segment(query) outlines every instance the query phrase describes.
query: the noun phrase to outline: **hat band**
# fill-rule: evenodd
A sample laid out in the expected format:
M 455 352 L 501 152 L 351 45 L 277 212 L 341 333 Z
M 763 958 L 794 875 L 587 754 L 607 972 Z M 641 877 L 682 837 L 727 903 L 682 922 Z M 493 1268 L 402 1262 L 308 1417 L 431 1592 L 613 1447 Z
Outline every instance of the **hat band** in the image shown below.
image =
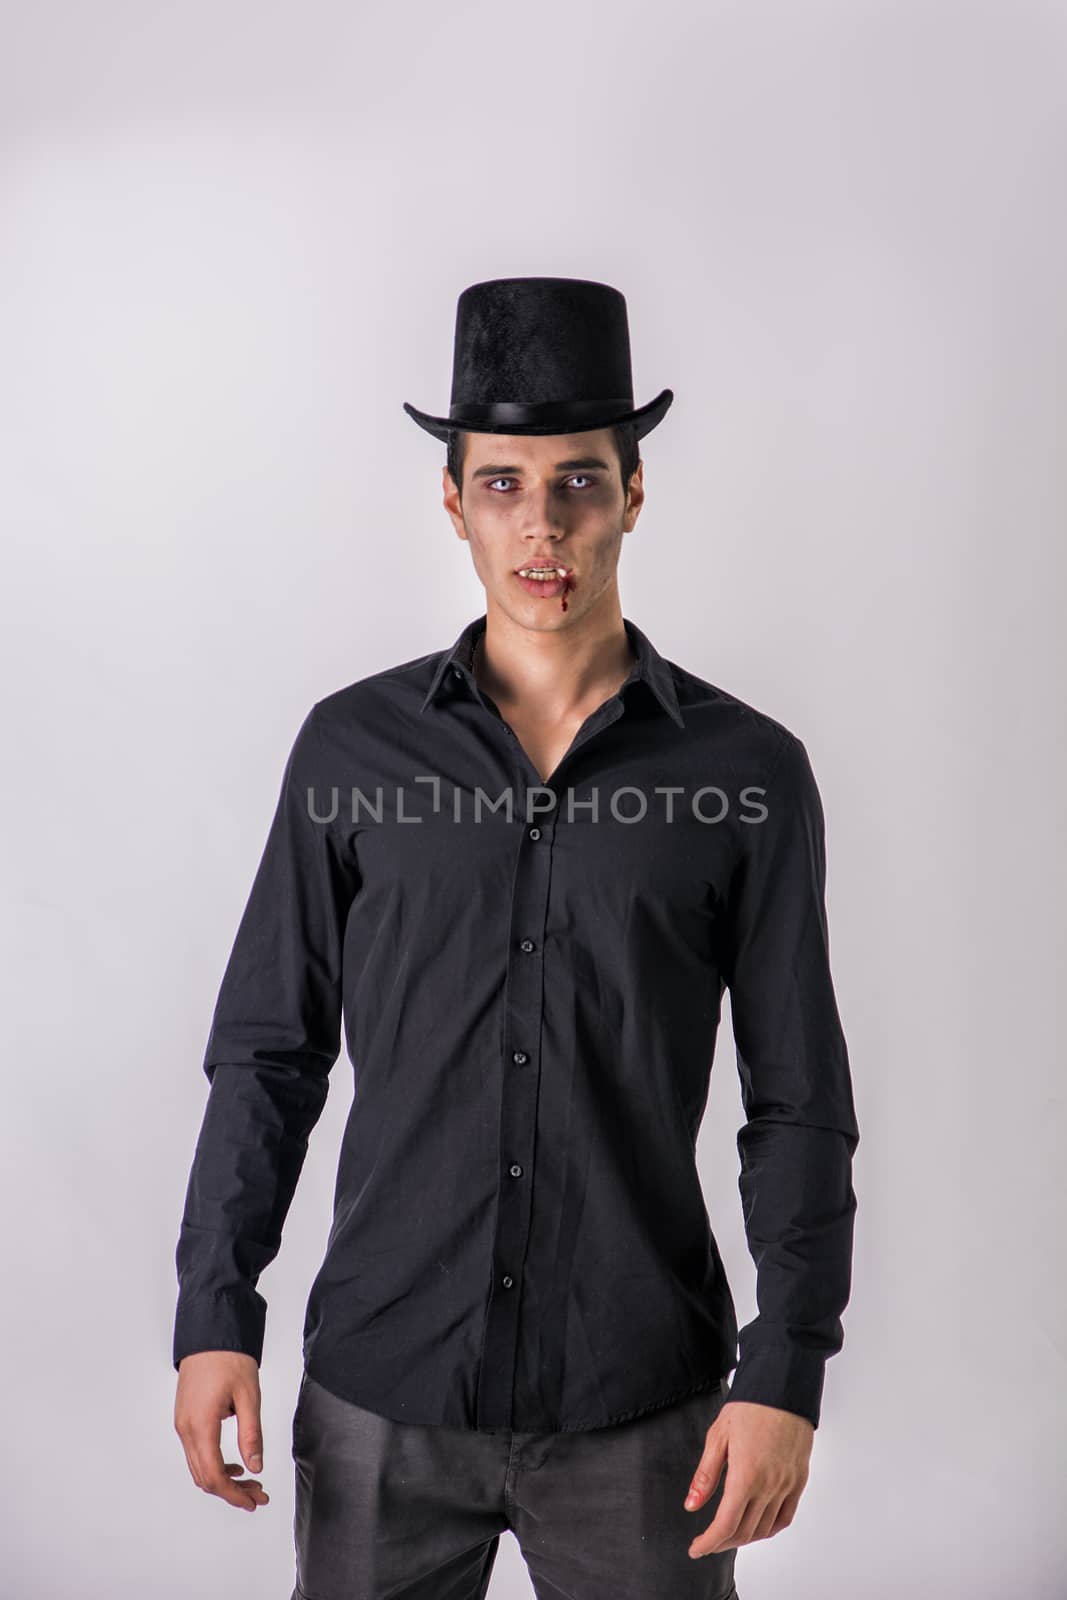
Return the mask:
M 577 421 L 591 417 L 609 419 L 614 416 L 623 416 L 633 410 L 633 397 L 613 397 L 602 399 L 528 403 L 518 402 L 466 403 L 454 403 L 450 406 L 449 420 L 461 426 L 463 422 L 473 423 L 533 425 L 560 422 Z

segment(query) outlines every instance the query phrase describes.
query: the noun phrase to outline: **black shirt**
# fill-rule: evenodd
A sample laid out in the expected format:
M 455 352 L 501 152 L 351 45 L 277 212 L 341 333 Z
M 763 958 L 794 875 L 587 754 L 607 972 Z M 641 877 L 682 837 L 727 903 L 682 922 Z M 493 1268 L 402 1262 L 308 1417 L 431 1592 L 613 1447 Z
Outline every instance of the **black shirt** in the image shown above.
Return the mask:
M 280 1248 L 282 1229 L 344 1033 L 354 1077 L 326 1253 L 310 1291 L 302 1346 L 307 1373 L 334 1394 L 395 1420 L 482 1430 L 582 1431 L 626 1420 L 712 1386 L 737 1365 L 729 1397 L 784 1408 L 818 1423 L 826 1359 L 843 1345 L 841 1314 L 849 1298 L 855 1201 L 850 1162 L 859 1139 L 848 1059 L 828 962 L 823 810 L 804 744 L 776 720 L 663 658 L 632 621 L 624 621 L 637 660 L 624 684 L 585 721 L 546 784 L 470 668 L 484 613 L 449 648 L 376 673 L 316 701 L 295 736 L 268 837 L 220 988 L 203 1065 L 210 1084 L 176 1251 L 179 1290 L 172 1359 L 212 1348 L 262 1355 L 266 1305 L 256 1282 Z M 694 1156 L 727 985 L 746 1120 L 737 1135 L 745 1231 L 756 1266 L 759 1315 L 739 1331 Z

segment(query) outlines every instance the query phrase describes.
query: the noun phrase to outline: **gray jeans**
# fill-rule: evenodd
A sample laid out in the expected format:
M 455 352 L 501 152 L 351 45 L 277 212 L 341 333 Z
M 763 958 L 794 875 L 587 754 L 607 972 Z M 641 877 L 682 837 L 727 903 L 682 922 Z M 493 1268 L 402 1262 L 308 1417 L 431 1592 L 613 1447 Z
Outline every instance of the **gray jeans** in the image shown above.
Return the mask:
M 293 1600 L 484 1600 L 502 1532 L 512 1531 L 518 1542 L 539 1600 L 738 1600 L 733 1575 L 736 1549 L 691 1559 L 687 1547 L 709 1524 L 720 1502 L 724 1480 L 698 1512 L 685 1511 L 683 1501 L 704 1448 L 705 1434 L 727 1396 L 728 1382 L 632 1421 L 590 1431 L 486 1433 L 393 1421 L 335 1396 L 304 1374 L 293 1419 L 293 1456 L 296 1478 L 295 1544 L 297 1580 Z

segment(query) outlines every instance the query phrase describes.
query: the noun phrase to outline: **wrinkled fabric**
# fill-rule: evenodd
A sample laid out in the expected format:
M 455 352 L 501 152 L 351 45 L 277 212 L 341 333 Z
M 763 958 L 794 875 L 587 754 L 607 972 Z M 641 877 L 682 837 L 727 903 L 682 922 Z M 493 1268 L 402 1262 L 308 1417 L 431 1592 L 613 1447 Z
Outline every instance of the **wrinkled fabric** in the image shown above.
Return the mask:
M 257 1282 L 273 1258 L 343 1038 L 354 1075 L 326 1250 L 308 1297 L 302 1348 L 309 1377 L 336 1396 L 398 1421 L 480 1430 L 570 1431 L 606 1427 L 712 1388 L 736 1366 L 728 1397 L 792 1410 L 818 1426 L 826 1360 L 842 1347 L 853 1241 L 852 1157 L 859 1139 L 848 1056 L 830 971 L 823 808 L 804 743 L 775 719 L 665 659 L 631 620 L 623 619 L 636 660 L 623 686 L 586 719 L 546 785 L 471 667 L 485 614 L 468 623 L 453 646 L 361 679 L 315 702 L 294 737 L 271 825 L 218 994 L 202 1068 L 210 1084 L 178 1237 L 173 1364 L 197 1350 L 240 1350 L 262 1360 L 266 1304 Z M 758 1315 L 740 1330 L 694 1159 L 725 992 L 729 993 L 745 1121 L 737 1136 L 744 1224 L 756 1271 Z
M 503 1533 L 511 1532 L 518 1543 L 537 1600 L 738 1600 L 734 1577 L 737 1547 L 691 1559 L 687 1547 L 711 1525 L 724 1494 L 725 1473 L 697 1511 L 686 1510 L 684 1500 L 710 1430 L 726 1397 L 726 1384 L 639 1419 L 602 1430 L 569 1433 L 487 1432 L 402 1424 L 339 1399 L 304 1375 L 293 1417 L 296 1583 L 289 1600 L 484 1600 Z

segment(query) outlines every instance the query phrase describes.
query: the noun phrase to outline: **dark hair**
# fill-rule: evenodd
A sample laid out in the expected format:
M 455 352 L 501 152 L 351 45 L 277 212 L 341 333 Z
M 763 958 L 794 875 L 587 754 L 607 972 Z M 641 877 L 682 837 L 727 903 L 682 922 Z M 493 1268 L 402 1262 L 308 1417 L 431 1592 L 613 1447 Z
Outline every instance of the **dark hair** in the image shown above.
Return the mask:
M 640 463 L 639 444 L 632 421 L 610 425 L 619 459 L 624 495 L 628 489 L 630 480 Z M 465 451 L 465 430 L 451 428 L 448 433 L 446 466 L 462 497 L 462 474 Z

